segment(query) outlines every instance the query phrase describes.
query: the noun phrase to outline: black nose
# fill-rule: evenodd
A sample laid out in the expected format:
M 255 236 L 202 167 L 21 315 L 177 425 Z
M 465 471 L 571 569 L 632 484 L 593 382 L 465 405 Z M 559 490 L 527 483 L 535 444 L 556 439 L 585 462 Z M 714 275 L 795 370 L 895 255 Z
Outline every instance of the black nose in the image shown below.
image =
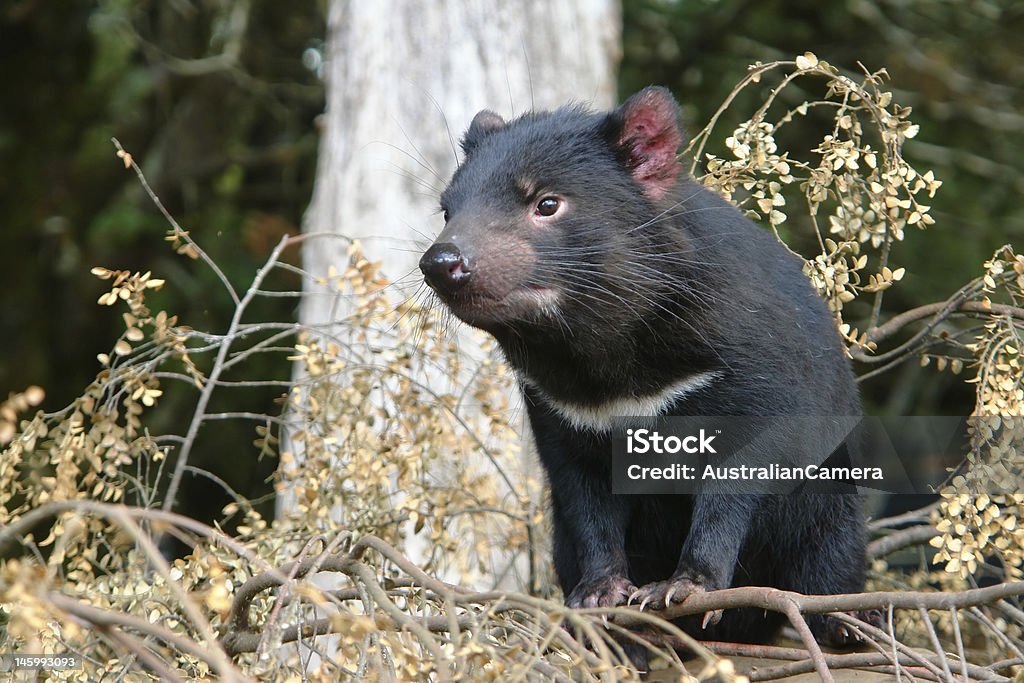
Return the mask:
M 424 254 L 420 260 L 419 267 L 425 277 L 426 282 L 440 294 L 452 294 L 465 285 L 469 280 L 472 274 L 466 259 L 456 245 L 449 243 L 435 243 Z

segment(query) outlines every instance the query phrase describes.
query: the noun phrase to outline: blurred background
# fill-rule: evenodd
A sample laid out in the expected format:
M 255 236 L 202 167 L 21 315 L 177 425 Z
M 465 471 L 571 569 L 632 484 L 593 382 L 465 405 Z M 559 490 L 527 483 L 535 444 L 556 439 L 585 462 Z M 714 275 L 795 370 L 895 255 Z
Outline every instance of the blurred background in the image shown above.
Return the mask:
M 92 266 L 152 272 L 176 282 L 151 300 L 194 328 L 223 330 L 231 313 L 230 300 L 205 295 L 217 286 L 212 273 L 189 265 L 162 241 L 166 223 L 116 156 L 110 138 L 116 136 L 141 164 L 167 208 L 235 282 L 247 282 L 283 233 L 297 233 L 312 190 L 324 93 L 322 75 L 327 10 L 325 1 L 129 0 L 7 0 L 0 4 L 0 250 L 9 260 L 0 271 L 0 393 L 43 385 L 48 411 L 65 406 L 99 370 L 95 354 L 108 351 L 120 328 L 120 310 L 94 304 L 105 285 L 89 273 Z M 624 0 L 619 99 L 652 82 L 674 90 L 690 131 L 699 130 L 754 61 L 787 60 L 807 50 L 851 73 L 887 68 L 896 101 L 912 107 L 921 132 L 903 151 L 912 165 L 932 169 L 944 183 L 932 205 L 936 225 L 926 233 L 910 232 L 893 257 L 908 268 L 908 277 L 885 301 L 893 312 L 945 298 L 980 271 L 982 262 L 1004 242 L 1024 243 L 1024 120 L 1024 4 L 1016 0 Z M 966 414 L 974 391 L 959 378 L 909 364 L 862 385 L 870 411 L 898 414 Z M 274 462 L 259 461 L 231 446 L 253 440 L 251 424 L 228 422 L 201 442 L 192 462 L 219 475 L 241 494 L 254 498 L 269 492 Z M 204 480 L 189 482 L 182 504 L 201 517 L 222 507 L 224 493 Z M 263 319 L 293 320 L 296 313 L 293 299 L 261 300 Z M 251 390 L 247 410 L 272 413 L 279 389 Z M 262 376 L 287 379 L 292 371 L 284 357 L 267 354 Z M 718 129 L 724 138 L 750 107 L 740 106 Z

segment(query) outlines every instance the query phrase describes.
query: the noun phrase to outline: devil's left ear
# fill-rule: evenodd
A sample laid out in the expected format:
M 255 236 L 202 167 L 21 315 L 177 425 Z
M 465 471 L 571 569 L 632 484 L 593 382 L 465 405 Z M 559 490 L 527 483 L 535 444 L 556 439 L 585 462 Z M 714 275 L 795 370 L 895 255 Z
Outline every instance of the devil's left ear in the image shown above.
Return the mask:
M 461 141 L 461 146 L 464 153 L 468 155 L 483 139 L 492 133 L 503 128 L 507 125 L 505 120 L 498 114 L 490 110 L 482 110 L 475 115 L 468 130 L 464 135 Z
M 643 89 L 631 97 L 609 116 L 613 143 L 620 152 L 631 174 L 649 198 L 656 200 L 661 198 L 675 183 L 681 171 L 681 166 L 676 154 L 683 138 L 679 123 L 679 108 L 674 98 L 666 88 L 654 86 Z

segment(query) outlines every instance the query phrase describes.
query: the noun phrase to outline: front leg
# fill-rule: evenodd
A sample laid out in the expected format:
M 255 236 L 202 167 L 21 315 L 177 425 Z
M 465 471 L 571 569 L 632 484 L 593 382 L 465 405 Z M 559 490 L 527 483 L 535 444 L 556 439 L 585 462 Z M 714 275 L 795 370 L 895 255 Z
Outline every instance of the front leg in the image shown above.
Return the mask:
M 613 496 L 605 478 L 584 470 L 574 472 L 557 473 L 552 480 L 552 498 L 554 533 L 554 551 L 556 568 L 565 596 L 565 604 L 570 607 L 610 607 L 623 604 L 635 587 L 630 580 L 625 550 L 625 531 L 628 518 L 628 509 L 623 497 Z
M 746 538 L 752 514 L 760 499 L 754 495 L 733 495 L 703 492 L 695 497 L 693 517 L 690 529 L 682 548 L 677 568 L 668 579 L 647 584 L 632 593 L 628 602 L 641 604 L 641 609 L 649 604 L 665 607 L 681 602 L 691 594 L 716 590 L 730 586 L 742 546 Z M 703 626 L 716 623 L 721 617 L 721 610 L 706 613 Z
M 539 457 L 546 473 L 551 494 L 553 525 L 553 550 L 555 567 L 567 607 L 608 607 L 623 604 L 635 587 L 630 580 L 625 548 L 626 530 L 630 514 L 629 496 L 614 496 L 611 487 L 610 439 L 608 435 L 577 430 L 547 406 L 539 395 L 526 383 L 522 387 Z

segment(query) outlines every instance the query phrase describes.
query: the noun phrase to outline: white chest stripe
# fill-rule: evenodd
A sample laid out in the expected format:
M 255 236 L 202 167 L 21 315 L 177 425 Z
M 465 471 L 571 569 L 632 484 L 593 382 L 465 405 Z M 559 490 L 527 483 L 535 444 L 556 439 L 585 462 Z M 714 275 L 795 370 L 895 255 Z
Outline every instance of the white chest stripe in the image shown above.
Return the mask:
M 651 395 L 623 397 L 614 399 L 602 404 L 593 406 L 557 401 L 548 396 L 542 389 L 529 379 L 524 380 L 541 398 L 546 405 L 577 429 L 599 432 L 610 430 L 614 425 L 614 417 L 653 417 L 661 415 L 672 403 L 693 392 L 707 386 L 718 377 L 719 372 L 706 372 L 688 376 Z

